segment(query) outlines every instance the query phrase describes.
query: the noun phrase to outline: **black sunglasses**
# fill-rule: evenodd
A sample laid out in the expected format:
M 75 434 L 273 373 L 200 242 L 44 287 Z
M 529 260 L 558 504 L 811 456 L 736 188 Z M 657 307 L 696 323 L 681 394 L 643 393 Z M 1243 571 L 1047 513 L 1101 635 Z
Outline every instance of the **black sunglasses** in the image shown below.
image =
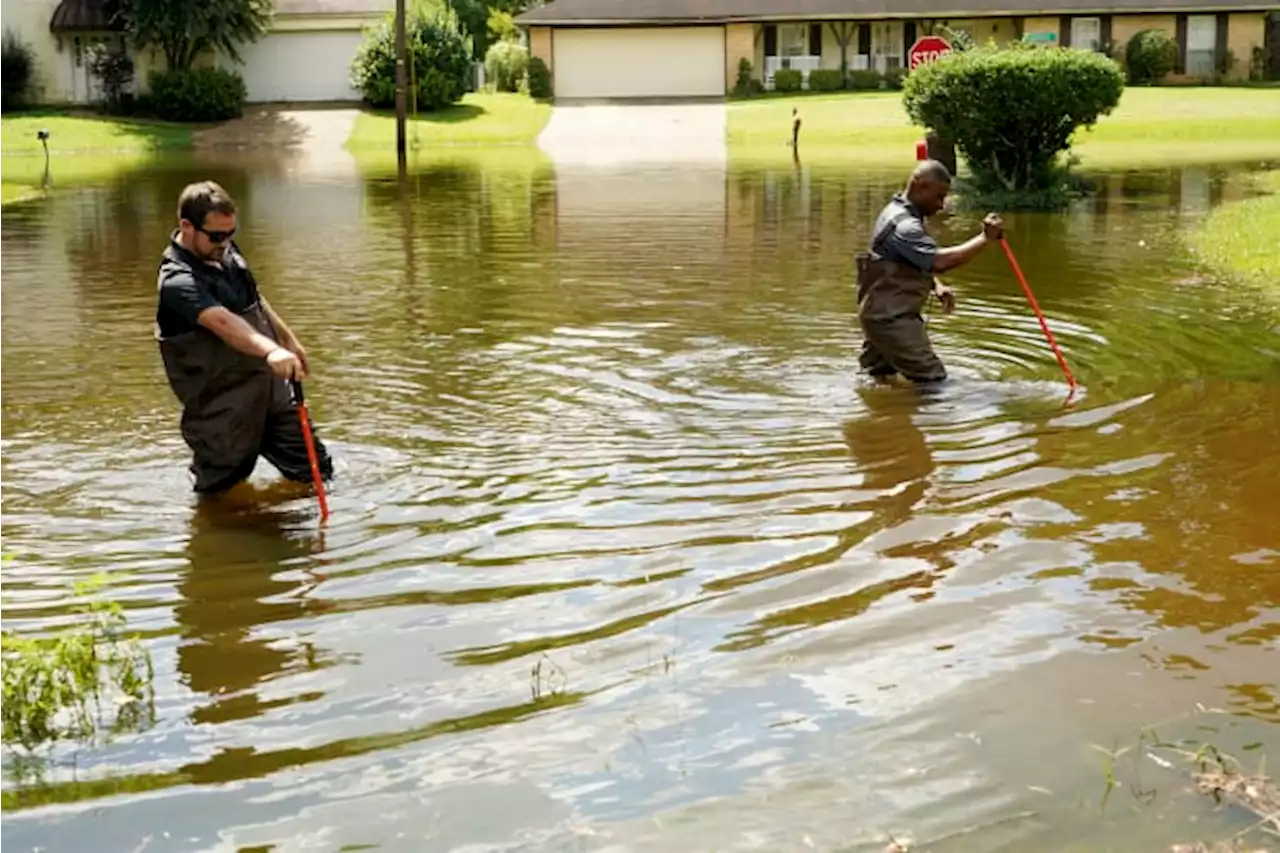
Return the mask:
M 237 230 L 236 228 L 224 231 L 214 231 L 208 230 L 200 226 L 196 226 L 196 230 L 206 234 L 212 243 L 219 244 L 223 243 L 229 240 L 233 237 Z

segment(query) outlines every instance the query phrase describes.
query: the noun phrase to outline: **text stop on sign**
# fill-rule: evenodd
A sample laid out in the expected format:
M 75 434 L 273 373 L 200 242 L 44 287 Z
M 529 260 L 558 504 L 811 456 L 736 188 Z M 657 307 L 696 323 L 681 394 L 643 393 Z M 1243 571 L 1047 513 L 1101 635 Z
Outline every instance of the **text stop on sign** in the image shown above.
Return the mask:
M 912 70 L 921 65 L 935 60 L 951 52 L 951 45 L 944 39 L 937 36 L 925 36 L 916 40 L 908 53 L 908 70 Z

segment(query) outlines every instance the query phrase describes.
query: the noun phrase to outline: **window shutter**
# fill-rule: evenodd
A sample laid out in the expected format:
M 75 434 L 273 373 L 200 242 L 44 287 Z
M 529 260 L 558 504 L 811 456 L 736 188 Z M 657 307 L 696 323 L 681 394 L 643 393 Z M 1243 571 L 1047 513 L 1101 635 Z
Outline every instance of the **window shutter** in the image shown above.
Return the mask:
M 858 29 L 857 46 L 857 53 L 861 55 L 869 55 L 871 52 L 871 28 L 870 24 L 864 23 L 859 25 Z
M 1175 66 L 1175 71 L 1180 74 L 1185 73 L 1185 55 L 1187 50 L 1188 30 L 1188 16 L 1185 14 L 1178 14 L 1176 20 L 1176 42 L 1178 53 L 1177 62 Z
M 1061 47 L 1071 47 L 1071 18 L 1068 16 L 1061 16 L 1060 20 L 1059 43 Z
M 814 56 L 822 56 L 822 35 L 823 25 L 819 23 L 809 25 L 809 55 Z
M 1222 73 L 1230 73 L 1231 69 L 1226 67 L 1226 54 L 1228 50 L 1228 14 L 1219 12 L 1216 16 L 1216 31 L 1214 64 L 1216 69 Z
M 908 55 L 912 46 L 916 40 L 916 22 L 912 20 L 906 20 L 903 26 L 903 41 L 902 60 L 904 69 L 907 65 L 908 61 Z
M 777 55 L 777 29 L 775 25 L 766 25 L 764 28 L 764 55 L 772 57 Z

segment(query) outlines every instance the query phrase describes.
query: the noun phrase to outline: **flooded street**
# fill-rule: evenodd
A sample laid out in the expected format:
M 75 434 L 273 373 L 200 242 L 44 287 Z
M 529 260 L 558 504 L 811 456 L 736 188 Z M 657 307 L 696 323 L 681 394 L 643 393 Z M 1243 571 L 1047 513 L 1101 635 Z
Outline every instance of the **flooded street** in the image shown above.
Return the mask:
M 1099 194 L 1064 214 L 1006 214 L 1009 240 L 1082 387 L 1073 403 L 1037 323 L 998 248 L 950 277 L 959 310 L 929 317 L 930 333 L 956 381 L 935 397 L 870 386 L 858 378 L 852 259 L 905 172 L 705 164 L 557 167 L 530 153 L 419 162 L 406 189 L 386 174 L 308 179 L 251 159 L 164 162 L 109 185 L 3 210 L 3 489 L 5 629 L 33 631 L 70 624 L 70 583 L 100 571 L 154 658 L 157 723 L 93 749 L 61 749 L 42 787 L 6 785 L 3 842 L 10 851 L 668 851 L 673 850 L 882 851 L 891 837 L 937 851 L 1158 851 L 1176 842 L 1227 838 L 1258 820 L 1196 793 L 1186 764 L 1160 765 L 1139 748 L 1144 732 L 1207 741 L 1250 765 L 1280 756 L 1280 299 L 1204 277 L 1179 238 L 1210 208 L 1247 194 L 1244 171 L 1217 167 L 1097 175 Z M 310 350 L 309 407 L 337 460 L 329 526 L 262 461 L 250 496 L 198 507 L 154 339 L 155 271 L 184 183 L 219 179 L 241 205 L 240 244 L 269 299 Z M 956 214 L 936 230 L 947 244 L 975 234 L 981 214 Z

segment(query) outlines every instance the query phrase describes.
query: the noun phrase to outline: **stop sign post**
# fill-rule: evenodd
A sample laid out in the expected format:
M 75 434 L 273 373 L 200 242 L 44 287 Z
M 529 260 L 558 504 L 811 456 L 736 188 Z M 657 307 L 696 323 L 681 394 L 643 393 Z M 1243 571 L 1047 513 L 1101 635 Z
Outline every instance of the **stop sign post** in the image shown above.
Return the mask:
M 951 46 L 946 40 L 938 36 L 922 36 L 914 42 L 908 54 L 908 71 L 913 70 L 921 65 L 935 60 L 951 52 Z

